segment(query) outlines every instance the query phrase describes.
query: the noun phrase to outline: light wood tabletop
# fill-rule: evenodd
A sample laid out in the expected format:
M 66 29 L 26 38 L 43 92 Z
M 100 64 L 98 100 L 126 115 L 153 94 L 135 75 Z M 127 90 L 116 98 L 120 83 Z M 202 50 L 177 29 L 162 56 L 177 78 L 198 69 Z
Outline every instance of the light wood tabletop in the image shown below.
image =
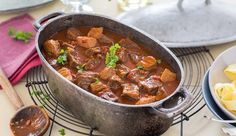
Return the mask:
M 195 115 L 190 118 L 190 120 L 184 123 L 184 135 L 187 136 L 226 136 L 222 131 L 221 127 L 225 127 L 224 124 L 221 124 L 214 122 L 208 120 L 203 117 L 205 115 L 209 116 L 213 116 L 209 109 L 205 106 L 202 110 Z M 9 126 L 10 118 L 14 115 L 15 111 L 14 107 L 11 104 L 4 92 L 0 90 L 0 110 L 1 108 L 0 117 L 0 136 L 8 136 L 12 135 Z M 121 13 L 121 11 L 117 5 L 117 0 L 110 0 L 112 1 L 104 0 L 90 0 L 90 3 L 89 3 L 96 13 L 106 15 L 111 17 L 115 17 Z M 36 19 L 49 13 L 54 11 L 58 11 L 62 10 L 64 6 L 59 0 L 55 0 L 55 1 L 51 3 L 38 8 L 27 11 L 25 11 Z M 17 90 L 19 95 L 25 104 L 28 105 L 33 104 L 29 94 L 25 85 L 27 81 L 24 77 L 18 84 L 13 87 Z M 236 45 L 236 42 L 232 42 L 230 43 L 224 44 L 208 47 L 207 47 L 210 51 L 214 58 L 218 56 L 221 52 L 230 47 Z M 163 136 L 179 136 L 180 132 L 180 125 L 176 125 L 170 128 Z M 15 16 L 22 14 L 23 13 L 13 13 L 7 14 L 0 15 L 0 22 L 4 21 Z M 52 136 L 57 136 L 59 135 L 58 131 L 61 127 L 55 124 L 53 129 L 56 131 L 52 131 Z M 153 3 L 157 4 L 157 5 L 169 2 L 170 1 L 176 1 L 174 0 L 153 0 Z M 65 136 L 75 136 L 74 132 L 67 131 Z M 48 136 L 47 132 L 44 136 Z

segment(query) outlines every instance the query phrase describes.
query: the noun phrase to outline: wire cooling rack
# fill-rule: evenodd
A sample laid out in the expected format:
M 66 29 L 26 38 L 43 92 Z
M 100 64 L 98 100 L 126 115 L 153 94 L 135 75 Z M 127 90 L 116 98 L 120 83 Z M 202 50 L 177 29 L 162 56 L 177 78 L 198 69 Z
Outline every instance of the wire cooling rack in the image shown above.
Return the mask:
M 77 134 L 83 135 L 96 136 L 103 135 L 98 132 L 94 130 L 81 121 L 75 118 L 71 113 L 67 112 L 63 106 L 57 101 L 51 92 L 50 88 L 49 88 L 46 75 L 43 71 L 42 67 L 40 66 L 35 68 L 34 68 L 28 72 L 27 77 L 27 81 L 26 85 L 33 101 L 36 105 L 43 106 L 48 112 L 52 123 L 51 124 L 49 132 L 49 136 L 50 136 L 53 130 L 53 125 L 56 124 L 60 126 Z M 171 49 L 179 59 L 183 65 L 185 74 L 184 86 L 193 94 L 194 98 L 191 106 L 187 109 L 181 114 L 175 117 L 172 126 L 180 123 L 180 135 L 183 136 L 183 125 L 184 121 L 188 121 L 194 115 L 200 111 L 205 105 L 205 103 L 201 94 L 201 85 L 203 77 L 205 73 L 213 61 L 214 59 L 209 51 L 206 47 L 199 47 L 195 48 L 179 48 Z M 40 95 L 32 95 L 36 89 Z

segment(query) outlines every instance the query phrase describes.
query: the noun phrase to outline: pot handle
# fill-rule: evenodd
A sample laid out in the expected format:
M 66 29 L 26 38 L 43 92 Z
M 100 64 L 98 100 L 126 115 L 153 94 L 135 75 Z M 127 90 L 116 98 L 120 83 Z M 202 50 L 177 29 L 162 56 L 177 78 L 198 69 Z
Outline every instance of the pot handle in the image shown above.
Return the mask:
M 56 11 L 58 12 L 53 12 L 36 20 L 33 25 L 37 31 L 40 27 L 41 27 L 43 23 L 44 23 L 50 19 L 64 14 L 66 13 L 62 12 Z
M 181 113 L 187 108 L 190 106 L 193 98 L 192 94 L 185 88 L 181 88 L 178 92 L 166 101 L 164 102 L 167 102 L 171 100 L 176 101 L 178 101 L 181 96 L 182 100 L 177 106 L 170 108 L 164 108 L 163 105 L 164 101 L 161 105 L 156 106 L 158 107 L 153 106 L 152 108 L 157 112 L 160 114 L 161 112 L 161 114 L 169 117 L 170 118 L 171 118 Z
M 183 10 L 183 1 L 185 0 L 178 0 L 177 5 L 177 7 L 181 10 Z M 205 4 L 207 5 L 211 4 L 211 1 L 213 0 L 205 0 Z

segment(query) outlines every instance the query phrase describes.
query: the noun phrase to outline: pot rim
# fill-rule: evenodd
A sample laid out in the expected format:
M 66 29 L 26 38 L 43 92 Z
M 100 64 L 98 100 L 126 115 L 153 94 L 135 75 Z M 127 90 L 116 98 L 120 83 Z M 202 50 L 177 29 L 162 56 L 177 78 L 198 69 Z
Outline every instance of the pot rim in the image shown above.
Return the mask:
M 78 88 L 77 90 L 81 91 L 92 98 L 100 101 L 104 103 L 121 107 L 137 108 L 138 107 L 157 107 L 157 106 L 162 104 L 162 103 L 170 98 L 180 90 L 183 84 L 184 80 L 184 72 L 183 67 L 179 60 L 172 51 L 171 51 L 164 45 L 158 40 L 153 37 L 149 34 L 133 26 L 125 24 L 116 19 L 103 15 L 102 15 L 95 13 L 65 13 L 67 14 L 60 15 L 56 17 L 49 20 L 40 27 L 37 31 L 35 39 L 36 49 L 41 60 L 47 67 L 63 80 L 67 82 L 71 85 L 76 88 Z M 57 20 L 64 17 L 69 16 L 74 16 L 77 15 L 83 15 L 94 16 L 104 18 L 121 24 L 122 25 L 126 26 L 149 38 L 151 40 L 152 40 L 158 44 L 163 48 L 167 51 L 176 62 L 177 63 L 180 70 L 180 73 L 181 79 L 178 85 L 178 86 L 172 94 L 161 100 L 146 104 L 138 105 L 123 104 L 123 103 L 114 102 L 103 99 L 87 91 L 79 86 L 78 86 L 64 77 L 55 70 L 47 61 L 43 55 L 40 49 L 40 47 L 38 43 L 38 40 L 41 33 L 41 31 L 43 31 L 45 27 L 51 23 L 53 23 Z

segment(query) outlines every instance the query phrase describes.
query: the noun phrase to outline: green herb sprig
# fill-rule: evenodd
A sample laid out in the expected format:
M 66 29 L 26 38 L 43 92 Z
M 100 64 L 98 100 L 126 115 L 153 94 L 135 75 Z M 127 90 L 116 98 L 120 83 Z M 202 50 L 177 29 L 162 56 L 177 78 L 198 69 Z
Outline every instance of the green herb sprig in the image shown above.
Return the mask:
M 67 52 L 63 49 L 61 49 L 60 52 L 60 54 L 57 59 L 57 63 L 62 65 L 66 65 L 65 64 L 67 60 Z
M 61 128 L 63 129 L 58 130 L 58 132 L 59 132 L 61 136 L 65 136 L 65 129 Z
M 141 65 L 137 65 L 136 68 L 138 69 L 142 69 L 145 68 Z
M 32 32 L 28 32 L 16 30 L 15 28 L 11 27 L 8 29 L 8 35 L 14 39 L 24 41 L 25 43 L 29 42 L 29 41 L 32 37 L 33 36 Z
M 95 82 L 94 83 L 96 84 L 100 82 L 101 81 L 97 78 L 95 78 Z
M 46 101 L 50 100 L 50 96 L 47 94 L 45 94 L 41 91 L 37 90 L 35 86 L 32 86 L 32 92 L 29 94 L 32 96 L 40 97 L 42 101 L 41 105 L 42 103 L 42 105 L 39 106 L 42 108 L 43 108 L 46 102 Z
M 84 71 L 85 69 L 85 64 L 80 65 L 76 66 L 76 69 L 79 71 Z
M 162 60 L 160 59 L 156 59 L 157 64 L 161 64 Z
M 119 59 L 117 55 L 116 56 L 116 51 L 122 47 L 117 43 L 115 44 L 114 44 L 109 48 L 109 52 L 107 52 L 106 57 L 105 63 L 107 67 L 110 67 L 115 68 L 116 66 L 116 64 Z

